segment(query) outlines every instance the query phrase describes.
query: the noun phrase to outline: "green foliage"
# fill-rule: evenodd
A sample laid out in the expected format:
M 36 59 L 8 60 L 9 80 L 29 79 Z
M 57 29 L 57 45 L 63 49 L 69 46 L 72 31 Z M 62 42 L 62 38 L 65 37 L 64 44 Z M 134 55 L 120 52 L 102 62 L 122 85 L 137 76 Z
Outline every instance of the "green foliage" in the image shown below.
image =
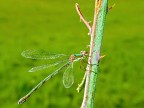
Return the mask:
M 49 69 L 33 73 L 28 73 L 27 70 L 34 66 L 43 64 L 43 61 L 34 61 L 23 58 L 20 54 L 23 50 L 30 49 L 43 49 L 52 52 L 69 54 L 78 53 L 82 50 L 85 50 L 87 45 L 89 44 L 89 38 L 87 35 L 88 30 L 86 28 L 83 23 L 79 23 L 79 18 L 75 10 L 74 5 L 75 1 L 79 3 L 86 16 L 86 18 L 92 20 L 94 0 L 86 0 L 88 1 L 80 0 L 76 1 L 66 0 L 3 0 L 0 4 L 0 53 L 0 83 L 1 81 L 0 90 L 0 107 L 3 108 L 66 108 L 79 108 L 81 104 L 83 96 L 83 92 L 78 94 L 76 90 L 78 82 L 81 82 L 84 72 L 79 69 L 79 63 L 75 64 L 74 68 L 75 82 L 73 86 L 69 89 L 64 88 L 62 84 L 62 72 L 49 81 L 41 88 L 33 94 L 27 102 L 22 105 L 18 105 L 17 101 L 34 87 L 37 83 L 54 70 Z M 101 70 L 98 76 L 97 86 L 96 103 L 97 108 L 143 108 L 144 104 L 144 99 L 143 84 L 144 80 L 143 51 L 144 45 L 143 41 L 144 39 L 143 35 L 144 21 L 143 23 L 144 16 L 143 12 L 144 10 L 143 6 L 144 4 L 143 0 L 136 1 L 134 0 L 128 0 L 126 1 L 119 0 L 110 2 L 109 4 L 116 2 L 116 6 L 108 13 L 107 17 L 102 49 L 102 54 L 106 54 L 106 56 L 100 63 L 100 68 Z

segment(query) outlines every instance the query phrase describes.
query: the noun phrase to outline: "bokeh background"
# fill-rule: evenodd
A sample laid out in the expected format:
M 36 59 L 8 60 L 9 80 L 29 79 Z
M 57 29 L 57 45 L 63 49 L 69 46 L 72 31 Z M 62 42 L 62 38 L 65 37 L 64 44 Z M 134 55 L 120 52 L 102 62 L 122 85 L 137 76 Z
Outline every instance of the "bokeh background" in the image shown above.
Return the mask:
M 21 51 L 29 49 L 41 49 L 52 52 L 69 54 L 78 53 L 82 50 L 89 50 L 85 47 L 89 44 L 90 39 L 88 35 L 87 36 L 88 31 L 84 24 L 79 22 L 79 16 L 78 16 L 74 6 L 75 2 L 78 2 L 87 20 L 92 21 L 93 17 L 94 0 L 1 0 L 0 3 L 0 84 L 0 108 L 78 108 L 81 106 L 83 95 L 83 90 L 81 93 L 77 93 L 76 89 L 83 76 L 84 72 L 79 67 L 80 63 L 76 63 L 74 66 L 75 83 L 70 89 L 65 89 L 62 83 L 62 72 L 49 81 L 29 98 L 27 102 L 22 105 L 18 105 L 17 102 L 20 98 L 30 91 L 35 85 L 53 71 L 48 69 L 33 73 L 26 72 L 33 67 L 44 63 L 47 61 L 37 61 L 26 59 L 21 56 Z M 108 13 L 106 22 L 102 50 L 101 54 L 106 54 L 106 56 L 100 63 L 100 70 L 97 82 L 97 87 L 95 105 L 98 108 L 144 108 L 144 44 L 144 0 L 109 0 L 109 5 L 116 4 L 116 6 Z

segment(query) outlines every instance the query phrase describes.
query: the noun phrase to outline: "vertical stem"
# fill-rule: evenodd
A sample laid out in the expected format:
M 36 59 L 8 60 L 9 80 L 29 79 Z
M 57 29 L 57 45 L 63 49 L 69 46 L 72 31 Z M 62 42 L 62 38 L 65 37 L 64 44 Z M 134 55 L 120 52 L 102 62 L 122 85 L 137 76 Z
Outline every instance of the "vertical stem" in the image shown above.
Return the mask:
M 104 29 L 104 25 L 107 11 L 108 7 L 108 0 L 95 0 L 95 6 L 94 15 L 94 19 L 92 29 L 91 36 L 90 47 L 88 63 L 86 70 L 87 70 L 86 73 L 87 77 L 86 75 L 86 82 L 85 87 L 84 96 L 81 108 L 94 108 L 94 100 L 96 88 L 96 83 L 98 71 L 98 66 L 100 58 L 100 51 L 102 40 Z

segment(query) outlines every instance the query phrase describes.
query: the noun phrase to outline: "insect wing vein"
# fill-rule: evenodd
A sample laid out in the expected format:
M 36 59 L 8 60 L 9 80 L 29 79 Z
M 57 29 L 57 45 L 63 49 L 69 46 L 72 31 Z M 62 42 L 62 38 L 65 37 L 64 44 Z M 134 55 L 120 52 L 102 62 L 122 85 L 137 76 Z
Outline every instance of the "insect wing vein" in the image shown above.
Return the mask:
M 66 88 L 70 88 L 74 82 L 73 68 L 73 63 L 71 63 L 66 69 L 63 74 L 63 84 L 65 87 Z
M 54 59 L 65 56 L 67 55 L 63 54 L 55 54 L 48 52 L 47 52 L 43 50 L 26 50 L 22 52 L 21 55 L 26 58 L 35 59 L 44 59 L 42 60 L 49 59 Z

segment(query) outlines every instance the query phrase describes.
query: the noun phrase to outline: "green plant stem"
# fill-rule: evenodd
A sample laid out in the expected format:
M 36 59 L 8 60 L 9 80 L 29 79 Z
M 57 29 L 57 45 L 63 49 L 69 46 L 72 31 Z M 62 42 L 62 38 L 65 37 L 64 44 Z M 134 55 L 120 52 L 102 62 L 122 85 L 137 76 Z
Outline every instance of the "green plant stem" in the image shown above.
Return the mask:
M 94 100 L 96 89 L 96 83 L 98 72 L 98 67 L 100 59 L 100 50 L 102 42 L 103 35 L 104 29 L 104 25 L 106 17 L 106 16 L 108 9 L 108 0 L 95 0 L 95 6 L 94 19 L 92 28 L 91 33 L 90 49 L 88 63 L 86 70 L 87 70 L 86 73 L 86 79 L 84 95 L 83 102 L 81 108 L 94 108 Z

